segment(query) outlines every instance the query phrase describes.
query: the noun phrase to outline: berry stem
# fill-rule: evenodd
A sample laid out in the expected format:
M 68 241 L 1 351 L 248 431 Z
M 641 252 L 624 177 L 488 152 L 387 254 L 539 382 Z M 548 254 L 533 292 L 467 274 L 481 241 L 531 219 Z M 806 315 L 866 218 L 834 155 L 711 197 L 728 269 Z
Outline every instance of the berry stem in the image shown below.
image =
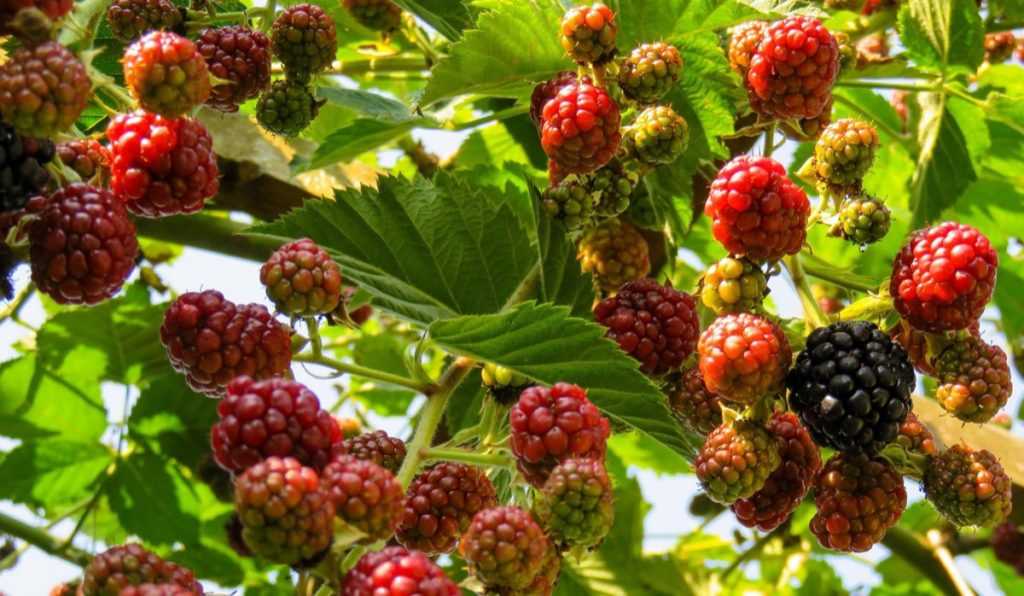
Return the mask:
M 266 6 L 264 8 L 264 13 L 260 21 L 260 31 L 264 33 L 269 32 L 276 15 L 277 7 L 277 0 L 267 0 Z
M 299 354 L 292 357 L 293 362 L 301 362 L 320 365 L 333 369 L 339 373 L 350 374 L 385 383 L 409 388 L 420 393 L 429 394 L 436 389 L 433 385 L 423 383 L 409 378 L 379 370 L 341 361 L 322 354 L 318 356 L 314 354 Z
M 906 83 L 883 80 L 874 80 L 859 79 L 855 80 L 842 80 L 837 82 L 835 86 L 843 87 L 878 89 L 902 90 L 914 92 L 936 92 L 941 90 L 941 84 L 931 83 L 926 84 Z
M 774 152 L 775 146 L 774 140 L 776 128 L 776 124 L 774 122 L 765 130 L 764 137 L 764 157 L 770 158 Z
M 878 287 L 864 282 L 854 276 L 845 274 L 829 267 L 819 267 L 811 263 L 800 262 L 806 274 L 830 283 L 837 286 L 850 290 L 864 292 L 874 292 L 878 291 Z
M 449 130 L 458 131 L 474 128 L 481 125 L 510 118 L 528 113 L 531 106 L 525 104 L 513 106 L 467 122 L 457 123 L 450 121 L 444 123 L 444 128 Z
M 458 462 L 481 466 L 512 468 L 515 464 L 513 459 L 509 455 L 502 453 L 479 453 L 464 449 L 452 448 L 430 447 L 422 450 L 420 455 L 424 461 L 435 460 L 442 460 Z
M 438 63 L 441 57 L 437 50 L 431 42 L 425 31 L 420 27 L 413 15 L 407 12 L 403 11 L 402 16 L 402 26 L 401 31 L 408 41 L 417 47 L 422 51 L 427 63 L 428 68 Z
M 4 533 L 22 540 L 53 556 L 61 558 L 73 564 L 84 567 L 91 561 L 92 557 L 89 553 L 72 545 L 65 543 L 42 529 L 32 526 L 0 512 L 0 532 Z
M 803 306 L 807 324 L 811 330 L 830 324 L 828 316 L 822 311 L 810 288 L 799 254 L 785 257 L 783 262 L 791 278 Z
M 428 400 L 421 411 L 414 435 L 407 448 L 407 454 L 397 476 L 404 489 L 408 487 L 423 461 L 423 453 L 429 446 L 442 419 L 450 396 L 473 367 L 473 361 L 467 358 L 459 357 L 446 369 L 437 383 L 434 391 L 427 393 Z
M 927 531 L 926 537 L 936 557 L 941 563 L 946 573 L 956 587 L 959 594 L 964 595 L 973 595 L 974 591 L 961 574 L 950 551 L 947 547 L 945 538 L 942 532 L 938 529 L 932 528 Z
M 772 540 L 777 537 L 778 530 L 774 530 L 759 537 L 752 546 L 738 555 L 722 572 L 720 579 L 723 582 L 735 571 L 748 560 L 759 555 L 766 545 Z

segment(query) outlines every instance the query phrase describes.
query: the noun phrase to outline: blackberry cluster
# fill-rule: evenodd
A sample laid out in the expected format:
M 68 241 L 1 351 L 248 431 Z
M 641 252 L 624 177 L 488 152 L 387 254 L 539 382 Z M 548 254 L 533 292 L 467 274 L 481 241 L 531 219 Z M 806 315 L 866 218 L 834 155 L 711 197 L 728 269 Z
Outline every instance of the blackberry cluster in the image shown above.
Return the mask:
M 84 66 L 70 51 L 56 42 L 49 41 L 33 46 L 24 46 L 15 51 L 0 67 L 0 113 L 4 121 L 12 125 L 19 133 L 39 137 L 52 137 L 72 126 L 87 105 L 91 92 L 92 85 Z
M 114 0 L 107 9 L 106 19 L 111 31 L 115 37 L 126 43 L 134 41 L 145 33 L 154 30 L 177 31 L 183 20 L 182 11 L 170 0 Z
M 47 140 L 39 140 L 19 135 L 11 125 L 0 121 L 0 213 L 12 212 L 23 208 L 31 197 L 44 192 L 51 181 L 51 177 L 45 166 L 54 158 L 54 144 Z M 5 232 L 0 238 L 0 242 L 4 240 Z
M 205 60 L 210 74 L 224 81 L 212 87 L 207 104 L 221 111 L 236 112 L 240 104 L 255 98 L 270 85 L 271 58 L 270 53 L 270 39 L 262 32 L 240 25 L 234 25 L 226 27 L 208 28 L 201 31 L 196 42 L 198 50 Z
M 986 343 L 978 337 L 969 336 L 951 342 L 932 363 L 939 385 L 934 396 L 944 409 L 963 421 L 985 422 L 991 419 L 1008 401 L 1012 391 L 1012 381 L 1007 357 L 1004 351 L 996 345 Z
M 370 433 L 360 434 L 343 440 L 335 450 L 335 454 L 343 454 L 352 456 L 360 460 L 369 461 L 378 465 L 394 473 L 398 472 L 406 455 L 406 445 L 401 439 L 389 436 L 386 432 L 378 430 Z
M 600 65 L 610 61 L 617 52 L 616 41 L 618 26 L 613 12 L 603 3 L 598 2 L 591 5 L 572 8 L 564 15 L 560 28 L 562 46 L 571 58 L 581 65 L 591 64 Z
M 582 271 L 592 275 L 595 287 L 606 295 L 615 293 L 624 284 L 644 278 L 650 271 L 649 248 L 645 238 L 633 225 L 618 219 L 611 219 L 588 232 L 580 241 L 577 256 Z
M 899 428 L 911 410 L 911 392 L 915 384 L 914 370 L 905 351 L 872 323 L 864 321 L 842 321 L 816 330 L 810 334 L 787 379 L 791 407 L 798 413 L 817 443 L 844 452 L 873 454 L 898 437 Z
M 975 450 L 961 443 L 929 458 L 924 477 L 923 486 L 927 498 L 948 521 L 958 526 L 971 526 L 994 527 L 1006 520 L 1012 509 L 1012 483 L 996 456 L 984 449 Z
M 461 590 L 437 565 L 421 552 L 407 550 L 399 546 L 390 546 L 380 551 L 372 552 L 363 555 L 342 581 L 342 593 L 346 596 L 379 596 L 403 594 L 429 596 L 460 596 Z
M 685 359 L 695 350 L 699 331 L 699 325 L 695 301 L 692 295 L 677 291 L 669 285 L 662 285 L 649 277 L 623 284 L 615 296 L 604 299 L 594 307 L 594 320 L 607 328 L 607 337 L 617 342 L 622 350 L 638 360 L 642 371 L 651 375 L 660 375 L 679 369 Z
M 555 98 L 563 86 L 576 83 L 578 74 L 574 71 L 561 71 L 552 78 L 536 85 L 531 93 L 530 117 L 535 126 L 540 130 L 543 123 L 543 110 L 548 101 Z M 583 77 L 582 81 L 588 84 L 592 84 L 590 77 Z
M 681 424 L 699 434 L 706 435 L 722 424 L 722 418 L 721 401 L 718 395 L 710 391 L 706 386 L 701 375 L 699 368 L 693 367 L 685 372 L 673 376 L 666 389 L 672 413 Z
M 209 74 L 206 62 L 193 42 L 175 33 L 164 31 L 154 31 L 145 35 L 126 49 L 122 60 L 125 82 L 141 107 L 148 112 L 171 118 L 182 116 L 208 99 L 211 89 Z
M 284 245 L 275 251 L 260 269 L 260 281 L 266 288 L 268 298 L 273 301 L 278 311 L 294 317 L 326 314 L 334 311 L 341 299 L 342 277 L 340 268 L 328 253 L 308 237 Z
M 710 433 L 698 453 L 693 465 L 695 473 L 706 493 L 713 501 L 725 505 L 730 505 L 740 499 L 747 499 L 762 489 L 768 479 L 781 463 L 780 441 L 757 423 L 742 419 L 725 422 Z
M 792 358 L 792 353 L 787 339 L 781 328 L 773 322 L 761 316 L 748 313 L 740 313 L 720 316 L 702 333 L 697 347 L 699 359 L 698 365 L 706 386 L 723 399 L 744 404 L 750 404 L 780 391 Z
M 431 555 L 448 553 L 454 550 L 461 535 L 468 527 L 471 520 L 479 511 L 497 506 L 495 489 L 485 473 L 480 469 L 456 462 L 444 462 L 434 465 L 418 474 L 411 483 L 406 493 L 403 512 L 397 533 L 397 540 L 405 546 Z
M 810 529 L 824 548 L 843 552 L 865 552 L 884 538 L 886 531 L 897 522 L 905 509 L 907 496 L 902 477 L 886 460 L 861 454 L 840 453 L 830 459 L 818 475 L 815 485 L 815 503 L 817 511 L 810 523 Z
M 683 66 L 682 56 L 676 47 L 665 42 L 644 43 L 633 50 L 630 55 L 621 62 L 618 81 L 623 93 L 632 100 L 646 104 L 655 102 L 665 95 L 678 80 Z
M 322 104 L 314 96 L 310 89 L 304 84 L 289 80 L 276 80 L 259 98 L 256 110 L 257 119 L 261 126 L 272 132 L 287 136 L 296 135 L 306 128 L 316 116 Z
M 759 266 L 745 258 L 725 257 L 710 266 L 700 280 L 700 294 L 702 303 L 717 315 L 740 312 L 752 312 L 759 309 L 767 292 L 767 277 Z
M 403 494 L 401 485 L 392 472 L 370 461 L 362 460 L 349 455 L 340 455 L 332 459 L 322 472 L 322 482 L 334 506 L 337 516 L 347 524 L 356 528 L 367 536 L 362 541 L 371 542 L 388 539 L 394 534 L 403 513 Z
M 128 587 L 154 583 L 179 585 L 200 595 L 204 592 L 191 571 L 174 563 L 166 561 L 137 544 L 127 544 L 113 547 L 95 556 L 85 569 L 78 593 L 84 596 L 119 596 L 122 590 Z
M 651 106 L 640 113 L 624 133 L 622 143 L 624 154 L 646 166 L 653 167 L 674 162 L 684 151 L 687 144 L 689 131 L 687 122 L 669 106 Z

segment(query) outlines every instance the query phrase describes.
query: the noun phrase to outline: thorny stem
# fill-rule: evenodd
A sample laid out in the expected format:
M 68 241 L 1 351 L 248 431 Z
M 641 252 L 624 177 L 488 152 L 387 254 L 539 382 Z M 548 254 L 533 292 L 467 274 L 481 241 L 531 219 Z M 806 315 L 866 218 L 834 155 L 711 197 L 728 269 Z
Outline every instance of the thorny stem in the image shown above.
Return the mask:
M 63 559 L 73 564 L 84 567 L 91 561 L 92 557 L 88 552 L 63 542 L 42 529 L 34 527 L 0 512 L 0 531 L 29 543 L 43 551 L 49 554 Z
M 829 320 L 814 297 L 806 277 L 799 254 L 785 257 L 783 261 L 786 268 L 789 273 L 802 304 L 804 310 L 806 322 L 812 329 L 828 325 Z
M 514 466 L 514 461 L 507 454 L 497 453 L 479 453 L 465 449 L 451 448 L 430 447 L 422 450 L 420 455 L 424 461 L 435 460 L 442 460 L 459 462 L 481 466 L 501 467 L 510 468 Z
M 375 369 L 341 361 L 322 354 L 298 354 L 293 356 L 292 361 L 321 365 L 332 369 L 340 373 L 345 373 L 411 389 L 421 393 L 428 394 L 436 389 L 433 385 L 427 384 L 402 376 Z

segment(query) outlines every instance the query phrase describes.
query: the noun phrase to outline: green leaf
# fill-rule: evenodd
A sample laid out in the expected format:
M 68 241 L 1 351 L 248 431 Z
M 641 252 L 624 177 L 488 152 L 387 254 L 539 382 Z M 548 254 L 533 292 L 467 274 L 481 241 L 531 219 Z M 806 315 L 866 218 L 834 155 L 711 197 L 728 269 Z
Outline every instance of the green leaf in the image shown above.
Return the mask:
M 685 457 L 693 457 L 694 451 L 684 438 L 677 424 L 669 413 L 666 399 L 650 381 L 638 371 L 638 363 L 620 350 L 616 344 L 603 337 L 606 329 L 588 321 L 570 316 L 566 307 L 544 304 L 524 303 L 501 314 L 463 317 L 434 323 L 429 330 L 432 339 L 440 346 L 450 352 L 502 365 L 544 384 L 566 381 L 587 388 L 591 400 L 615 423 L 636 429 Z
M 367 188 L 337 192 L 335 201 L 310 201 L 275 222 L 250 228 L 249 234 L 270 237 L 281 243 L 300 237 L 310 237 L 333 254 L 349 277 L 372 295 L 375 306 L 417 323 L 428 324 L 438 319 L 461 315 L 496 312 L 502 308 L 537 260 L 520 222 L 509 205 L 510 197 L 490 188 L 475 186 L 472 177 L 439 173 L 434 183 L 419 179 L 412 181 L 388 177 L 379 178 L 377 191 Z
M 821 560 L 812 559 L 803 564 L 805 577 L 795 591 L 794 596 L 838 596 L 847 594 L 838 575 L 831 565 Z
M 610 450 L 632 466 L 642 469 L 650 470 L 660 474 L 674 475 L 691 473 L 692 469 L 687 460 L 683 458 L 676 452 L 670 450 L 660 443 L 653 440 L 647 435 L 636 432 L 616 433 L 610 438 L 608 446 Z M 688 433 L 686 437 L 695 451 L 699 448 L 703 441 L 702 437 Z
M 461 36 L 463 31 L 472 25 L 472 15 L 464 0 L 394 0 L 398 5 L 422 19 L 442 35 L 451 40 L 456 40 Z
M 35 353 L 0 364 L 0 435 L 25 440 L 54 436 L 87 442 L 97 440 L 107 428 L 106 410 L 100 395 L 98 372 L 105 364 L 97 355 L 86 351 L 73 354 L 56 368 L 49 367 L 41 362 Z
M 518 97 L 528 95 L 533 83 L 544 80 L 569 66 L 565 53 L 558 40 L 558 26 L 564 10 L 553 0 L 489 0 L 477 3 L 487 8 L 477 20 L 475 28 L 466 31 L 462 39 L 452 46 L 448 55 L 435 66 L 420 101 L 421 105 L 429 105 L 441 100 L 472 93 L 476 94 Z
M 394 122 L 360 118 L 328 135 L 316 148 L 312 156 L 307 160 L 297 160 L 292 169 L 297 173 L 322 168 L 337 163 L 350 162 L 365 153 L 376 149 L 399 138 L 418 126 L 429 125 L 432 121 L 425 119 Z
M 922 94 L 918 95 L 922 108 L 921 122 L 918 133 L 920 151 L 911 184 L 910 206 L 912 210 L 911 229 L 916 229 L 938 217 L 943 210 L 954 204 L 963 192 L 978 177 L 970 158 L 964 133 L 953 114 L 947 108 L 947 98 L 941 94 Z
M 5 479 L 0 485 L 0 499 L 5 499 L 35 507 L 53 508 L 78 503 L 87 499 L 96 481 L 113 460 L 113 456 L 108 448 L 97 442 L 82 442 L 59 439 L 25 442 L 8 453 L 0 463 L 0 477 Z
M 191 468 L 195 468 L 210 451 L 209 444 L 210 427 L 218 420 L 216 412 L 217 402 L 195 393 L 188 388 L 181 376 L 173 372 L 168 372 L 149 383 L 142 391 L 131 412 L 129 420 L 129 428 L 132 438 L 136 441 L 145 442 L 149 448 L 160 454 L 170 457 Z
M 355 342 L 353 349 L 353 359 L 356 364 L 402 376 L 408 376 L 409 372 L 406 368 L 403 355 L 407 345 L 397 336 L 392 334 L 362 334 Z M 353 389 L 352 396 L 380 415 L 387 416 L 400 416 L 406 413 L 416 393 L 411 391 L 380 386 L 376 384 L 367 385 L 353 381 Z
M 404 104 L 388 97 L 360 89 L 350 89 L 334 87 L 320 87 L 317 91 L 317 96 L 326 100 L 330 104 L 352 110 L 362 115 L 375 120 L 394 123 L 413 120 L 417 117 Z
M 159 455 L 140 452 L 136 452 L 121 461 L 105 488 L 111 509 L 117 516 L 124 529 L 148 542 L 159 544 L 195 543 L 199 536 L 199 513 L 198 500 L 189 480 L 185 479 L 177 467 Z
M 708 156 L 725 157 L 729 154 L 719 138 L 733 133 L 737 102 L 745 98 L 745 93 L 739 85 L 739 80 L 730 68 L 728 60 L 717 36 L 713 33 L 691 34 L 679 38 L 676 42 L 686 62 L 678 86 L 681 96 L 674 91 L 669 97 L 673 106 L 687 121 L 690 127 L 688 153 L 704 159 Z
M 538 221 L 538 234 L 540 262 L 543 268 L 540 280 L 540 301 L 569 305 L 571 314 L 577 316 L 587 316 L 591 309 L 594 299 L 593 281 L 591 275 L 583 273 L 577 260 L 575 247 L 569 239 L 566 229 L 562 223 L 544 215 L 534 214 Z M 529 180 L 529 189 L 534 205 L 540 206 L 540 190 Z
M 915 63 L 922 67 L 945 71 L 951 66 L 964 71 L 974 72 L 981 63 L 984 55 L 983 45 L 984 29 L 975 0 L 909 0 L 904 3 L 898 17 L 901 40 Z

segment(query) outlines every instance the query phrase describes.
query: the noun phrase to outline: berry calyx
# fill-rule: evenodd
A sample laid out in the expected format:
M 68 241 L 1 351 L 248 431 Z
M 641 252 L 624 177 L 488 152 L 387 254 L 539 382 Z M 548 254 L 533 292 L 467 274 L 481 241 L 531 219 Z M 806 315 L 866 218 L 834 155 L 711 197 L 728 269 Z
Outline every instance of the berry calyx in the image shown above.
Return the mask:
M 501 590 L 521 590 L 530 585 L 541 572 L 552 547 L 544 532 L 530 514 L 516 507 L 507 506 L 485 509 L 475 515 L 461 541 L 459 551 L 466 562 L 470 572 L 490 589 Z
M 404 546 L 432 555 L 448 553 L 454 550 L 462 534 L 468 527 L 471 520 L 479 511 L 497 506 L 495 488 L 484 472 L 478 468 L 455 462 L 442 462 L 423 471 L 414 478 L 405 496 L 403 511 L 396 538 Z
M 611 219 L 588 232 L 579 242 L 577 257 L 582 271 L 592 275 L 595 287 L 605 294 L 615 293 L 623 284 L 645 278 L 650 270 L 649 248 L 645 238 L 635 227 L 627 222 L 616 219 Z
M 236 512 L 242 525 L 242 537 L 246 546 L 256 555 L 276 563 L 294 565 L 313 560 L 330 546 L 333 534 L 334 504 L 314 469 L 302 466 L 295 458 L 271 457 L 245 470 L 235 481 L 235 500 Z
M 946 222 L 914 232 L 894 261 L 890 285 L 890 291 L 896 310 L 914 327 L 923 331 L 936 332 L 965 329 L 980 317 L 993 292 L 998 264 L 998 255 L 986 236 L 973 227 L 953 222 Z
M 640 369 L 647 374 L 657 376 L 678 369 L 695 348 L 699 331 L 695 300 L 691 294 L 677 291 L 669 285 L 662 285 L 649 277 L 624 284 L 615 296 L 604 299 L 594 307 L 595 321 L 608 328 L 607 337 L 617 342 L 622 350 L 637 359 L 641 364 Z
M 818 475 L 815 484 L 815 503 L 817 511 L 810 523 L 810 528 L 822 546 L 828 549 L 845 552 L 865 552 L 883 539 L 887 530 L 897 522 L 906 506 L 906 493 L 902 478 L 893 466 L 883 459 L 854 454 L 840 453 L 830 459 Z
M 545 152 L 563 176 L 572 173 L 583 174 L 595 171 L 613 158 L 621 142 L 620 124 L 621 118 L 619 107 L 603 88 L 594 86 L 585 79 L 561 87 L 555 96 L 545 103 L 542 113 L 541 142 Z
M 38 289 L 60 304 L 95 304 L 116 295 L 134 269 L 138 250 L 135 226 L 119 200 L 108 190 L 80 183 L 74 183 L 54 193 L 31 224 L 29 235 L 32 277 Z
M 510 446 L 517 459 L 517 467 L 527 481 L 538 487 L 542 486 L 552 469 L 564 459 L 572 457 L 585 457 L 603 460 L 610 431 L 609 422 L 588 398 L 585 390 L 578 386 L 566 383 L 557 383 L 550 388 L 532 386 L 523 391 L 518 401 L 509 411 Z
M 702 303 L 717 315 L 740 312 L 751 312 L 759 309 L 767 292 L 767 278 L 761 268 L 746 258 L 724 257 L 709 267 L 702 277 L 700 283 L 700 294 Z
M 347 574 L 342 583 L 342 593 L 348 596 L 386 596 L 403 594 L 429 596 L 459 596 L 462 590 L 433 562 L 424 553 L 408 550 L 399 546 L 390 546 L 380 551 L 365 553 Z
M 839 68 L 839 49 L 836 40 L 817 18 L 792 16 L 773 23 L 766 27 L 756 50 L 751 57 L 746 79 L 751 104 L 755 111 L 767 117 L 780 118 L 813 118 L 820 115 L 828 102 Z
M 583 458 L 572 458 L 564 461 L 554 468 L 539 493 L 535 508 L 538 518 L 553 542 L 561 547 L 590 549 L 597 547 L 611 529 L 614 518 L 614 492 L 602 461 Z
M 622 142 L 624 153 L 644 165 L 652 167 L 673 162 L 685 151 L 688 139 L 689 131 L 687 122 L 669 106 L 653 106 L 645 109 L 625 131 Z
M 935 397 L 945 410 L 961 420 L 972 422 L 985 422 L 991 419 L 1008 401 L 1012 391 L 1012 382 L 1007 356 L 1000 347 L 986 343 L 976 336 L 968 336 L 952 342 L 932 362 L 938 382 Z
M 853 243 L 863 246 L 874 243 L 884 238 L 888 232 L 891 224 L 891 213 L 887 206 L 879 199 L 867 195 L 851 196 L 845 200 L 840 208 L 837 221 L 831 229 L 831 233 Z
M 321 471 L 330 460 L 332 448 L 343 440 L 337 421 L 329 412 L 321 408 L 318 399 L 308 388 L 294 381 L 277 378 L 259 381 L 241 375 L 227 385 L 225 397 L 217 404 L 219 420 L 211 429 L 211 446 L 217 463 L 227 471 L 238 473 L 270 456 L 292 457 L 305 465 Z
M 260 268 L 260 281 L 266 288 L 268 298 L 273 301 L 278 311 L 291 316 L 310 316 L 329 313 L 336 308 L 341 298 L 342 278 L 340 268 L 328 253 L 308 237 L 280 246 Z
M 56 145 L 56 154 L 64 165 L 70 168 L 80 177 L 83 182 L 95 182 L 103 185 L 109 180 L 111 156 L 109 150 L 93 138 L 81 138 L 62 142 Z
M 923 485 L 926 497 L 947 520 L 957 526 L 995 527 L 1005 521 L 1012 509 L 1011 482 L 997 457 L 985 449 L 975 450 L 961 443 L 929 458 L 924 477 Z
M 26 205 L 31 197 L 44 193 L 52 179 L 45 166 L 54 158 L 54 144 L 50 141 L 25 137 L 17 133 L 13 127 L 0 121 L 0 217 L 20 210 Z M 0 224 L 0 244 L 6 239 L 6 224 Z
M 84 596 L 119 596 L 122 589 L 131 586 L 137 586 L 148 583 L 168 583 L 178 585 L 191 590 L 198 594 L 203 594 L 202 586 L 197 582 L 193 573 L 188 569 L 165 560 L 137 544 L 127 544 L 115 546 L 95 556 L 85 569 L 78 593 Z
M 733 256 L 746 256 L 755 262 L 774 261 L 799 252 L 806 237 L 806 225 L 810 210 L 810 204 L 805 192 L 789 179 L 783 166 L 773 159 L 740 156 L 727 163 L 719 172 L 712 184 L 704 211 L 712 220 L 712 234 Z
M 322 471 L 321 480 L 333 503 L 337 517 L 365 534 L 364 543 L 387 539 L 394 534 L 403 513 L 403 493 L 401 485 L 392 472 L 370 461 L 361 460 L 349 455 L 338 455 Z
M 206 199 L 215 195 L 219 189 L 219 172 L 210 134 L 199 121 L 189 118 L 168 118 L 142 111 L 137 111 L 129 114 L 119 114 L 113 118 L 106 131 L 111 153 L 111 188 L 133 214 L 145 217 L 160 217 L 170 215 L 194 213 L 202 209 Z
M 617 51 L 616 40 L 618 28 L 614 14 L 604 3 L 596 2 L 589 6 L 581 6 L 570 9 L 563 18 L 560 28 L 562 46 L 571 59 L 582 65 L 590 64 L 601 65 L 611 60 Z
M 879 145 L 879 137 L 874 125 L 856 119 L 844 118 L 831 123 L 822 133 L 814 147 L 813 167 L 818 179 L 831 188 L 844 189 L 854 189 L 859 188 L 861 180 L 870 168 L 874 160 L 875 153 Z
M 277 16 L 272 27 L 271 41 L 273 53 L 282 64 L 289 79 L 297 81 L 308 81 L 312 75 L 320 73 L 329 67 L 334 59 L 337 49 L 336 28 L 333 19 L 320 7 L 314 4 L 297 4 L 286 9 Z
M 206 104 L 224 112 L 236 112 L 240 104 L 255 98 L 270 85 L 271 58 L 270 53 L 270 39 L 262 32 L 240 25 L 233 25 L 224 27 L 208 28 L 201 31 L 196 42 L 199 52 L 203 57 L 211 74 L 222 81 L 213 86 Z
M 306 85 L 291 80 L 281 79 L 273 82 L 270 87 L 260 96 L 257 104 L 256 113 L 259 124 L 269 131 L 286 136 L 294 136 L 304 130 L 316 117 L 322 102 L 318 101 Z
M 665 391 L 668 396 L 671 410 L 676 419 L 684 426 L 701 435 L 706 435 L 722 424 L 721 400 L 718 395 L 707 389 L 698 367 L 694 367 L 684 372 L 673 376 L 670 380 Z
M 397 30 L 401 24 L 401 8 L 391 0 L 343 0 L 342 4 L 359 24 L 370 29 L 387 33 Z
M 874 454 L 898 436 L 899 428 L 911 410 L 911 392 L 915 385 L 914 371 L 906 352 L 872 323 L 864 321 L 842 321 L 817 329 L 810 334 L 787 379 L 790 405 L 808 428 L 817 443 L 844 452 Z
M 709 433 L 694 462 L 694 471 L 708 497 L 720 504 L 729 505 L 740 499 L 746 499 L 761 490 L 768 478 L 781 465 L 780 441 L 756 422 L 739 419 L 724 423 Z
M 125 81 L 129 89 L 145 111 L 170 118 L 181 116 L 206 101 L 210 94 L 211 86 L 207 64 L 193 42 L 175 33 L 163 31 L 154 31 L 145 35 L 127 48 L 122 61 Z
M 22 47 L 15 51 L 0 68 L 0 116 L 21 134 L 39 137 L 52 137 L 73 125 L 88 103 L 92 86 L 84 65 L 68 50 L 57 42 L 49 41 L 34 46 Z
M 770 532 L 787 520 L 808 492 L 821 466 L 821 460 L 818 448 L 807 431 L 793 412 L 775 412 L 766 424 L 766 430 L 780 442 L 781 465 L 767 478 L 763 487 L 750 497 L 736 501 L 731 507 L 739 522 L 747 527 L 755 527 L 764 532 Z
M 219 397 L 224 394 L 227 383 L 242 374 L 258 380 L 282 375 L 289 370 L 291 361 L 290 329 L 275 320 L 266 308 L 257 304 L 236 305 L 214 289 L 201 292 L 189 292 L 182 295 L 168 306 L 160 331 L 160 338 L 173 368 L 184 375 L 191 389 L 211 397 Z
M 630 55 L 621 62 L 618 81 L 623 93 L 631 100 L 647 104 L 656 102 L 676 84 L 683 66 L 683 61 L 681 55 L 676 47 L 664 42 L 644 43 L 632 50 Z
M 406 445 L 401 439 L 389 436 L 385 431 L 378 430 L 373 432 L 360 434 L 343 440 L 341 444 L 335 449 L 335 454 L 346 454 L 361 460 L 372 462 L 394 473 L 398 472 L 406 455 Z
M 160 30 L 171 31 L 175 30 L 182 24 L 183 18 L 182 11 L 178 9 L 171 0 L 114 0 L 107 9 L 106 16 L 107 22 L 113 35 L 123 42 L 132 42 L 151 30 Z
M 780 391 L 792 358 L 792 353 L 787 339 L 781 328 L 773 322 L 761 316 L 748 313 L 739 313 L 720 316 L 701 334 L 697 349 L 699 357 L 698 365 L 706 387 L 724 400 L 750 405 L 762 398 Z
M 755 20 L 742 23 L 734 27 L 730 31 L 729 43 L 727 52 L 731 68 L 745 79 L 754 53 L 757 49 L 768 26 L 768 22 Z

